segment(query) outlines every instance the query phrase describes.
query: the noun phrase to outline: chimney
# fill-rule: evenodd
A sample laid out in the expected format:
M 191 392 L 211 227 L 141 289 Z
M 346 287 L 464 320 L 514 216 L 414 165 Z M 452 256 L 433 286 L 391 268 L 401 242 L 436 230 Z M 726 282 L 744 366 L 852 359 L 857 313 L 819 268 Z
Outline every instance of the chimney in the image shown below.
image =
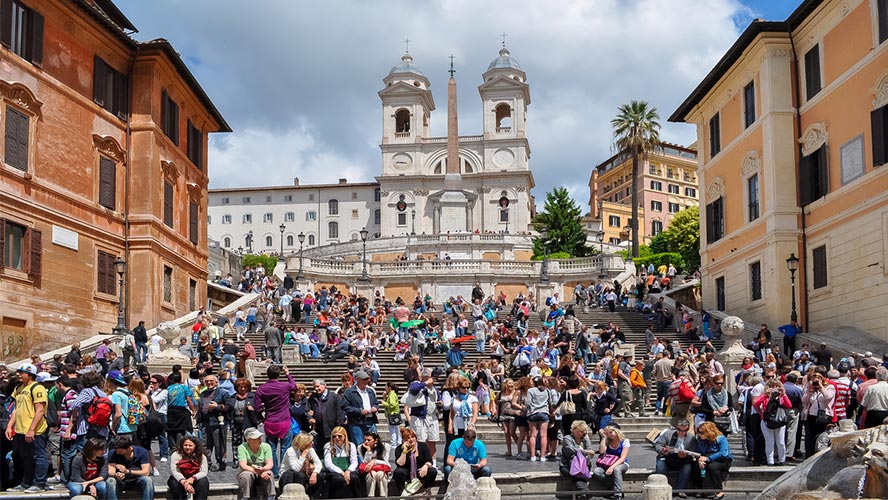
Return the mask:
M 293 180 L 293 185 L 295 186 L 299 186 L 299 179 L 298 177 L 294 177 Z
M 342 185 L 347 184 L 347 178 L 340 178 L 338 183 Z

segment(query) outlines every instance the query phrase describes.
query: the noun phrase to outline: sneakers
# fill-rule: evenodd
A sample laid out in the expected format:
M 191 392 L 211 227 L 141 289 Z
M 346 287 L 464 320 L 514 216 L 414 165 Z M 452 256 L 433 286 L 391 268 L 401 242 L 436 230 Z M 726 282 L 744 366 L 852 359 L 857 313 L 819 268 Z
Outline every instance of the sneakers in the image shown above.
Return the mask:
M 531 456 L 533 457 L 530 457 L 530 461 L 533 462 L 535 462 L 539 459 L 535 456 Z
M 158 469 L 156 467 L 153 472 L 153 475 L 156 476 L 160 476 L 160 473 Z
M 547 462 L 547 458 L 544 456 L 542 458 L 541 456 L 539 460 L 542 464 L 543 463 Z
M 57 475 L 47 479 L 47 482 L 50 483 L 60 483 L 61 481 L 59 476 Z
M 23 490 L 24 493 L 28 494 L 37 493 L 41 493 L 45 491 L 44 488 L 35 485 Z
M 10 488 L 8 488 L 4 491 L 9 492 L 21 492 L 25 491 L 26 488 L 24 486 L 20 485 L 18 485 L 18 486 Z
M 166 457 L 162 457 L 159 461 L 163 463 L 168 462 L 168 458 Z

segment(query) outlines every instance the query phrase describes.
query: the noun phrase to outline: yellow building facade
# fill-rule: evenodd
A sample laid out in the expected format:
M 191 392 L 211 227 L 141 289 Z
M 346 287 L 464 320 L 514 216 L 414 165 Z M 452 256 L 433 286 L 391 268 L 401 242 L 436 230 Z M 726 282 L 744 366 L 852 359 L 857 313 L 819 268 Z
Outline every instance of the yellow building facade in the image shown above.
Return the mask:
M 883 312 L 888 302 L 888 170 L 885 166 L 888 137 L 888 15 L 886 3 L 873 0 L 805 0 L 784 22 L 754 21 L 669 120 L 696 124 L 699 147 L 698 173 L 701 189 L 701 248 L 704 308 L 728 311 L 752 322 L 765 322 L 775 326 L 789 322 L 792 305 L 791 276 L 786 260 L 792 253 L 800 259 L 796 282 L 799 319 L 805 330 L 816 332 L 839 326 L 856 326 L 888 340 L 888 331 Z

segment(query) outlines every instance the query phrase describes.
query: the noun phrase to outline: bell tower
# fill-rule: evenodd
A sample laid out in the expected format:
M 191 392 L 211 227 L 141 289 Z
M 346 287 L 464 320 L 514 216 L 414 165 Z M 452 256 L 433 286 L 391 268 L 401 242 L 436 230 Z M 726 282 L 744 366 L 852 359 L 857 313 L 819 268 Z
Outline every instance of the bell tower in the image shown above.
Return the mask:
M 392 68 L 384 80 L 385 88 L 377 93 L 382 101 L 383 129 L 382 144 L 401 144 L 416 143 L 420 139 L 428 138 L 430 113 L 435 107 L 428 79 L 413 62 L 413 58 L 408 52 L 403 55 L 400 62 Z
M 526 138 L 526 115 L 527 107 L 530 103 L 530 96 L 529 87 L 526 82 L 526 75 L 516 60 L 512 58 L 504 42 L 498 57 L 491 62 L 486 72 L 482 75 L 484 83 L 479 86 L 479 92 L 482 100 L 483 118 L 484 139 L 505 139 Z

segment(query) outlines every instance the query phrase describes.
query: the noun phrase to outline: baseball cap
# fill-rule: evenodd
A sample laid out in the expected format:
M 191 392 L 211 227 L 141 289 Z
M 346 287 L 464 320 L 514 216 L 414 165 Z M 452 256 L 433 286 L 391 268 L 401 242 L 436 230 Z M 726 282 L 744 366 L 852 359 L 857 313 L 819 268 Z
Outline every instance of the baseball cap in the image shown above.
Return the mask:
M 29 373 L 31 375 L 35 377 L 39 374 L 36 366 L 32 364 L 28 363 L 24 363 L 18 367 L 16 371 L 21 372 Z
M 58 379 L 58 377 L 53 375 L 48 372 L 39 372 L 36 377 L 36 381 L 39 383 L 52 382 Z
M 107 373 L 107 378 L 121 385 L 126 385 L 123 374 L 120 370 L 112 370 Z
M 369 374 L 365 371 L 364 370 L 360 370 L 355 373 L 355 378 L 358 379 L 369 379 L 371 378 Z
M 250 428 L 249 428 L 244 431 L 244 435 L 245 439 L 249 440 L 252 439 L 258 439 L 262 437 L 262 433 L 256 428 L 252 427 Z

